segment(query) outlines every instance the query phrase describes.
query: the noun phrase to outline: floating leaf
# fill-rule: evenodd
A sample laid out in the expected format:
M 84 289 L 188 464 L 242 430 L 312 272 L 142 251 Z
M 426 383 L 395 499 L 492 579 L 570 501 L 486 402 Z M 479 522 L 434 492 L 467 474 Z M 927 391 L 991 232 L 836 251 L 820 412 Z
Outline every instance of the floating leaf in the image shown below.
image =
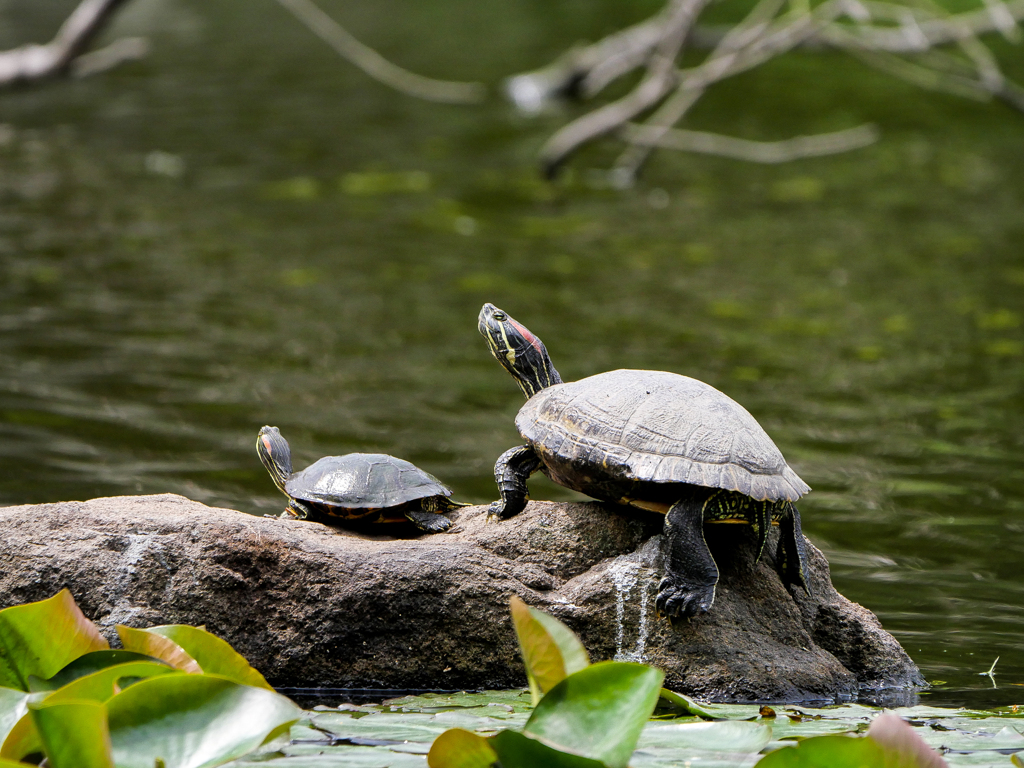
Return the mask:
M 696 749 L 714 751 L 741 752 L 757 753 L 767 745 L 772 736 L 772 727 L 761 723 L 741 721 L 720 721 L 715 722 L 680 723 L 660 722 L 649 723 L 643 730 L 637 746 L 640 749 L 655 748 Z
M 146 630 L 133 628 L 117 624 L 116 629 L 125 649 L 153 657 L 166 663 L 175 668 L 190 674 L 201 674 L 203 670 L 195 659 L 176 643 L 172 640 L 161 635 Z
M 273 690 L 262 675 L 226 641 L 203 629 L 187 625 L 164 625 L 150 628 L 146 631 L 165 637 L 175 643 L 197 662 L 204 673 L 222 676 L 242 684 Z
M 107 710 L 103 704 L 93 701 L 76 700 L 56 703 L 47 702 L 30 706 L 30 712 L 34 728 L 40 735 L 48 763 L 53 768 L 114 768 L 107 722 Z
M 130 651 L 120 650 L 102 650 L 88 653 L 74 660 L 49 679 L 44 680 L 34 676 L 30 676 L 29 681 L 30 690 L 34 692 L 56 690 L 73 681 L 80 678 L 110 667 L 131 662 L 151 662 L 164 663 L 150 656 Z
M 160 758 L 166 768 L 209 768 L 244 755 L 285 730 L 301 716 L 301 710 L 288 699 L 265 689 L 242 685 L 223 677 L 185 674 L 156 677 L 134 684 L 107 702 L 113 757 L 118 768 L 152 768 Z
M 757 768 L 904 768 L 896 764 L 890 765 L 886 760 L 883 748 L 876 742 L 870 739 L 840 735 L 829 735 L 809 738 L 800 742 L 796 746 L 782 748 L 768 754 L 757 763 Z
M 510 608 L 526 670 L 534 705 L 538 703 L 541 697 L 568 676 L 587 667 L 590 663 L 588 654 L 574 633 L 560 621 L 543 612 L 528 606 L 516 595 L 510 598 Z
M 545 695 L 532 714 L 524 729 L 524 734 L 538 739 L 555 748 L 603 762 L 610 768 L 625 768 L 645 724 L 656 706 L 664 676 L 662 671 L 641 664 L 620 662 L 601 662 L 570 675 Z
M 108 649 L 109 645 L 92 622 L 84 616 L 68 590 L 64 589 L 49 599 L 0 610 L 0 686 L 28 691 L 28 677 L 50 678 L 73 660 L 91 651 Z
M 675 711 L 693 715 L 710 720 L 719 719 L 705 708 L 689 697 L 672 691 L 665 688 L 662 688 L 659 694 L 659 699 L 658 706 L 667 708 Z
M 428 768 L 489 768 L 499 758 L 486 739 L 472 732 L 459 728 L 453 728 L 443 733 L 434 740 L 427 757 Z
M 417 741 L 428 743 L 448 728 L 448 724 L 436 722 L 434 716 L 417 714 L 400 714 L 380 713 L 357 718 L 339 713 L 326 712 L 314 716 L 312 721 L 315 726 L 337 737 L 346 738 L 383 739 Z

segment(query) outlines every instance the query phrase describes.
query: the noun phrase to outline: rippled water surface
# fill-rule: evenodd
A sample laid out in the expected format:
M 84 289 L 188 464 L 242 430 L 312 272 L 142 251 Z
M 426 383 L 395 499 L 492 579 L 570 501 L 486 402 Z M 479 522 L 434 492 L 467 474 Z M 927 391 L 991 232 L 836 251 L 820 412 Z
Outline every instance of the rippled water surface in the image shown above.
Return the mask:
M 806 534 L 829 556 L 838 589 L 878 613 L 938 688 L 926 697 L 936 703 L 1006 704 L 1024 701 L 1024 395 L 1024 151 L 1024 118 L 1003 106 L 968 102 L 902 85 L 837 55 L 794 56 L 719 87 L 694 114 L 691 126 L 767 140 L 875 121 L 884 133 L 878 145 L 844 156 L 769 167 L 662 153 L 635 190 L 610 192 L 596 171 L 615 157 L 610 143 L 583 153 L 558 185 L 541 183 L 532 164 L 537 147 L 573 110 L 525 120 L 494 96 L 484 107 L 432 106 L 392 93 L 351 69 L 272 2 L 242 4 L 136 0 L 114 31 L 151 36 L 153 52 L 145 61 L 90 79 L 0 94 L 0 503 L 12 504 L 130 493 L 172 492 L 257 514 L 278 512 L 283 504 L 252 449 L 260 425 L 275 423 L 292 443 L 297 468 L 325 454 L 378 450 L 406 457 L 448 481 L 464 501 L 493 499 L 492 461 L 518 439 L 512 422 L 522 397 L 476 333 L 476 313 L 484 300 L 505 308 L 542 337 L 566 380 L 618 367 L 665 369 L 701 378 L 739 400 L 759 419 L 813 491 L 801 504 Z M 383 53 L 428 75 L 488 82 L 544 63 L 566 47 L 641 18 L 657 4 L 440 0 L 325 3 L 325 7 Z M 48 38 L 73 2 L 1 1 L 0 46 Z M 1010 72 L 1024 76 L 1021 51 L 995 45 Z M 535 498 L 571 499 L 569 492 L 538 480 Z M 999 656 L 994 678 L 981 676 Z

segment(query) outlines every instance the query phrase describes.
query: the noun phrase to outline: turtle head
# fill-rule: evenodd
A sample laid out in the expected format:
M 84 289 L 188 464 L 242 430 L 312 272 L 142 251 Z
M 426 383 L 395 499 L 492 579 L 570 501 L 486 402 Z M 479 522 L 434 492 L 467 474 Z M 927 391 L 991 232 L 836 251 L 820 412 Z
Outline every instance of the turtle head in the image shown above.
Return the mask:
M 491 353 L 512 376 L 528 398 L 545 388 L 562 381 L 551 361 L 544 344 L 524 326 L 496 307 L 488 303 L 479 311 L 478 328 L 488 343 Z
M 260 429 L 257 441 L 257 451 L 261 461 L 269 472 L 276 486 L 287 495 L 285 488 L 285 483 L 292 474 L 290 448 L 277 427 L 265 426 Z

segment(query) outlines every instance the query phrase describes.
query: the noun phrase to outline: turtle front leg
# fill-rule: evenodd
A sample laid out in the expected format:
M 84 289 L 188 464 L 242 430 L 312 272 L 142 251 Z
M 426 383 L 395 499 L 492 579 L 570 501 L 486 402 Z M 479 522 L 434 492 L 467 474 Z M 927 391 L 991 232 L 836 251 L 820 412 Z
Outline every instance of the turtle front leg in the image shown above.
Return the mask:
M 704 513 L 704 504 L 697 500 L 685 499 L 674 503 L 667 513 L 664 525 L 665 574 L 659 585 L 656 606 L 660 614 L 671 616 L 688 617 L 708 611 L 714 602 L 716 585 L 719 579 L 719 571 L 708 547 L 703 533 Z
M 801 586 L 807 594 L 812 594 L 806 579 L 806 556 L 799 512 L 793 503 L 789 503 L 787 512 L 783 514 L 779 521 L 780 534 L 776 552 L 776 558 L 777 568 L 781 579 L 786 586 Z
M 530 445 L 522 445 L 504 452 L 495 463 L 494 476 L 502 499 L 491 504 L 488 515 L 490 517 L 508 518 L 517 514 L 523 510 L 529 497 L 527 482 L 530 476 L 541 467 L 542 462 Z
M 446 531 L 451 528 L 453 524 L 452 520 L 441 514 L 434 512 L 422 510 L 410 510 L 405 513 L 406 518 L 415 525 L 418 529 L 428 533 L 440 533 Z

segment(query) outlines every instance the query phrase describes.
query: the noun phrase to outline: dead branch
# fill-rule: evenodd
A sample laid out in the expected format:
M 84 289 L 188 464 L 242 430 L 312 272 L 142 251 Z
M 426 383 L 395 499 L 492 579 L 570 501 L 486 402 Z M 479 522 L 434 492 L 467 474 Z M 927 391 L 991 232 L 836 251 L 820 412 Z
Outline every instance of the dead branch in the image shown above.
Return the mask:
M 0 87 L 4 87 L 67 75 L 75 72 L 80 75 L 91 74 L 101 69 L 96 66 L 104 63 L 104 69 L 122 62 L 145 54 L 137 40 L 126 46 L 123 41 L 105 57 L 88 59 L 82 67 L 75 67 L 75 62 L 83 57 L 87 48 L 127 0 L 82 0 L 60 28 L 53 40 L 45 45 L 31 44 L 0 53 Z
M 419 75 L 397 66 L 357 39 L 310 0 L 277 0 L 281 5 L 289 11 L 311 31 L 333 48 L 337 53 L 371 77 L 398 91 L 417 98 L 444 103 L 465 104 L 480 103 L 486 96 L 486 88 L 482 84 L 436 80 Z
M 551 177 L 568 155 L 581 145 L 613 130 L 663 99 L 676 82 L 676 59 L 697 17 L 710 0 L 670 0 L 669 11 L 666 15 L 662 36 L 648 60 L 646 76 L 630 94 L 571 123 L 552 136 L 541 151 L 541 162 L 546 176 Z
M 627 124 L 622 131 L 623 139 L 633 144 L 706 154 L 764 164 L 777 164 L 805 158 L 841 153 L 868 146 L 879 139 L 879 131 L 874 125 L 864 125 L 840 131 L 809 136 L 801 136 L 786 140 L 771 142 L 752 141 L 711 133 L 674 128 L 658 129 L 644 125 Z
M 932 0 L 826 0 L 813 8 L 809 0 L 760 0 L 742 22 L 731 27 L 698 27 L 696 23 L 708 0 L 670 0 L 661 13 L 587 47 L 577 47 L 546 67 L 512 78 L 506 86 L 511 99 L 526 111 L 537 111 L 556 97 L 592 98 L 613 80 L 638 69 L 641 74 L 638 84 L 624 96 L 575 119 L 555 133 L 541 150 L 542 169 L 550 176 L 576 149 L 611 133 L 627 144 L 614 166 L 611 179 L 617 186 L 629 185 L 653 149 L 662 148 L 708 153 L 758 162 L 775 162 L 851 150 L 877 141 L 877 130 L 866 126 L 833 133 L 776 142 L 754 142 L 675 128 L 710 86 L 724 79 L 751 69 L 796 48 L 832 48 L 842 50 L 875 67 L 920 86 L 981 100 L 997 97 L 1024 112 L 1024 89 L 1007 79 L 989 48 L 979 38 L 980 34 L 997 31 L 1013 42 L 1021 37 L 1017 22 L 1024 17 L 1024 0 L 982 0 L 984 8 L 951 15 Z M 698 65 L 681 70 L 676 62 L 684 45 L 710 47 L 712 52 Z M 948 44 L 956 50 L 939 50 Z

